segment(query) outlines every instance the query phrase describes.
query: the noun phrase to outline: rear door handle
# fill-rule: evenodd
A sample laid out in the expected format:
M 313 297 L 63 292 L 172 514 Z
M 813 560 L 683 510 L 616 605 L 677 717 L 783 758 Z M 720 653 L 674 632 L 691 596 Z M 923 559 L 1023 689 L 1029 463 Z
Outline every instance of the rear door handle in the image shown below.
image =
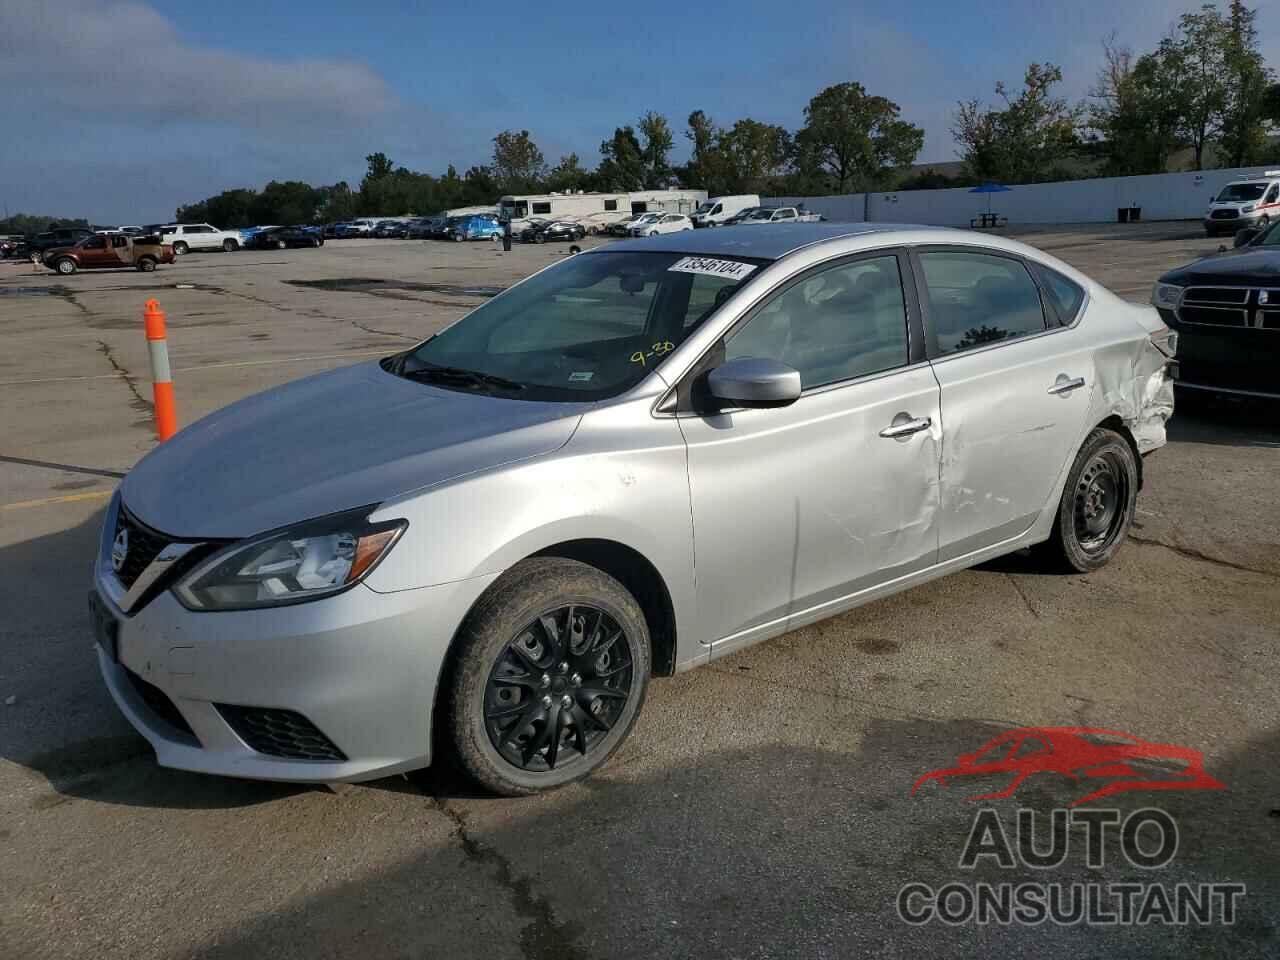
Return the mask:
M 898 419 L 907 415 L 899 414 L 894 423 L 878 432 L 879 436 L 885 438 L 900 439 L 928 429 L 933 425 L 930 417 L 907 419 Z
M 1074 378 L 1068 378 L 1064 375 L 1059 375 L 1059 377 L 1053 386 L 1048 389 L 1048 393 L 1054 395 L 1060 395 L 1067 394 L 1086 385 L 1085 379 L 1080 377 Z

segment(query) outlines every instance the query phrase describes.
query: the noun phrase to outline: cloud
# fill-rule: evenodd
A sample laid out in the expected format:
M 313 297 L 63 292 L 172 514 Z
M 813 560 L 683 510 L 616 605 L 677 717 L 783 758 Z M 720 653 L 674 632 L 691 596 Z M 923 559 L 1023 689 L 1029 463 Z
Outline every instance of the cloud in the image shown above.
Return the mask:
M 144 4 L 79 1 L 51 3 L 5 2 L 0 3 L 0 83 L 37 99 L 42 109 L 103 119 L 141 120 L 151 124 L 170 122 L 217 122 L 245 128 L 298 127 L 324 119 L 328 125 L 354 119 L 365 119 L 394 109 L 397 100 L 381 77 L 362 63 L 314 59 L 285 62 L 205 48 L 186 42 L 161 14 Z

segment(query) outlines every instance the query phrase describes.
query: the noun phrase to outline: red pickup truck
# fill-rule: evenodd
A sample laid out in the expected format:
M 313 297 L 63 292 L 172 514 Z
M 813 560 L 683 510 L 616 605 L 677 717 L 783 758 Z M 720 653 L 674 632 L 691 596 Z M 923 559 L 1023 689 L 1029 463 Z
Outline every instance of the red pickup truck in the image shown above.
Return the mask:
M 73 246 L 52 248 L 43 253 L 43 264 L 63 275 L 69 275 L 80 269 L 117 268 L 133 267 L 140 271 L 151 272 L 161 263 L 169 264 L 175 261 L 173 246 L 160 243 L 159 237 L 132 237 L 127 234 L 95 234 L 82 240 Z

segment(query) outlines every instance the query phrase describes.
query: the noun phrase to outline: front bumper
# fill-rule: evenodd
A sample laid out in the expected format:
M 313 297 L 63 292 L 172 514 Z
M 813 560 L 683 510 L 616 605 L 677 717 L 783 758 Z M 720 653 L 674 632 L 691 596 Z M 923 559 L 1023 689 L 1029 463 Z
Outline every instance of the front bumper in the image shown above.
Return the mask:
M 1206 231 L 1211 234 L 1222 233 L 1234 233 L 1241 229 L 1256 227 L 1264 214 L 1256 212 L 1248 215 L 1242 215 L 1232 218 L 1214 218 L 1206 217 L 1201 220 Z
M 155 749 L 160 765 L 190 771 L 257 779 L 312 782 L 367 780 L 429 765 L 432 713 L 439 678 L 455 628 L 494 576 L 392 593 L 378 593 L 363 584 L 329 598 L 273 609 L 197 613 L 184 608 L 167 589 L 129 617 L 114 602 L 105 578 L 114 576 L 100 558 L 94 573 L 98 599 L 117 623 L 116 657 L 99 643 L 97 652 L 104 681 L 122 713 Z M 345 761 L 294 759 L 256 751 L 239 735 L 216 705 L 291 711 L 304 717 L 341 751 Z M 190 731 L 182 730 L 141 692 L 130 672 L 166 697 Z

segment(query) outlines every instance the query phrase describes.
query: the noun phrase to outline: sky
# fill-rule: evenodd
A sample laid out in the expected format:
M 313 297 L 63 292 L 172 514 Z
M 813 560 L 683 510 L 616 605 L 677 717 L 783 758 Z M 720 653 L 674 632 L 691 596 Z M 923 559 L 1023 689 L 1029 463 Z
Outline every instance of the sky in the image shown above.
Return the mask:
M 1086 95 L 1100 68 L 1102 41 L 1111 34 L 1140 53 L 1153 47 L 1195 0 L 829 0 L 612 3 L 415 3 L 384 0 L 371 4 L 322 0 L 151 4 L 137 0 L 0 0 L 0 211 L 87 217 L 95 223 L 143 223 L 168 219 L 177 206 L 238 186 L 260 187 L 272 178 L 358 185 L 369 153 L 382 150 L 399 165 L 432 174 L 488 161 L 497 131 L 528 129 L 550 164 L 572 151 L 594 166 L 601 140 L 650 109 L 666 115 L 676 133 L 675 160 L 688 156 L 684 119 L 697 108 L 726 126 L 745 116 L 798 129 L 807 101 L 826 85 L 853 80 L 901 105 L 903 117 L 927 131 L 920 162 L 956 160 L 950 129 L 956 101 L 973 97 L 991 100 L 997 80 L 1017 85 L 1028 61 L 1051 61 L 1064 69 L 1063 95 L 1076 99 Z M 1263 51 L 1280 48 L 1280 1 L 1256 0 Z

